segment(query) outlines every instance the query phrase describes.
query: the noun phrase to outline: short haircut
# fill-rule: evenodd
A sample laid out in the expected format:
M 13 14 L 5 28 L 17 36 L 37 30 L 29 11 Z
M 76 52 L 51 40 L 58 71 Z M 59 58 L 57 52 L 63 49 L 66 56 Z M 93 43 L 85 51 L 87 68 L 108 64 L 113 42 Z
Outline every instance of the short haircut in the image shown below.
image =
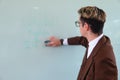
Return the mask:
M 105 12 L 101 9 L 97 8 L 99 7 L 93 6 L 85 6 L 87 7 L 82 7 L 82 8 L 78 10 L 78 12 L 80 15 L 80 21 L 81 19 L 82 23 L 85 23 L 86 22 L 90 27 L 93 33 L 98 34 L 104 33 L 103 32 L 103 27 L 106 20 L 106 16 Z

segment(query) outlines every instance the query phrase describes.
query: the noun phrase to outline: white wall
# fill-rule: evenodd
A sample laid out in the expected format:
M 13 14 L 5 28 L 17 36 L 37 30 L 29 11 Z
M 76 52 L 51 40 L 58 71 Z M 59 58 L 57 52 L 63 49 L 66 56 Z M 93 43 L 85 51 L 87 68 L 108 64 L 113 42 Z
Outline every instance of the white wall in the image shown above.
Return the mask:
M 119 40 L 120 38 L 120 33 L 119 29 L 120 25 L 120 5 L 119 7 L 120 1 L 118 0 L 0 0 L 0 80 L 76 80 L 82 60 L 82 58 L 84 54 L 85 48 L 84 48 L 80 46 L 64 46 L 55 48 L 49 47 L 45 47 L 44 45 L 44 41 L 49 38 L 48 37 L 53 35 L 58 37 L 61 38 L 76 36 L 80 35 L 79 33 L 79 29 L 75 27 L 75 26 L 74 22 L 79 19 L 78 18 L 77 10 L 83 6 L 94 5 L 99 7 L 106 11 L 107 15 L 107 21 L 105 25 L 104 32 L 104 33 L 110 37 L 113 45 L 117 61 L 119 72 L 120 72 L 120 65 L 118 62 L 120 62 L 119 46 L 120 44 Z

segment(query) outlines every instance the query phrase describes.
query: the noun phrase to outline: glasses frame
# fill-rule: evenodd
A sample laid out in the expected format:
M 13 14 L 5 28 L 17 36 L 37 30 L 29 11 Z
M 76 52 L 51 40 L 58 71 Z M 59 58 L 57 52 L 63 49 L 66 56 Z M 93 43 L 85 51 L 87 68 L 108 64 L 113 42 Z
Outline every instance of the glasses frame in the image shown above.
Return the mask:
M 75 25 L 76 27 L 80 27 L 80 21 L 78 19 L 76 22 L 75 20 Z

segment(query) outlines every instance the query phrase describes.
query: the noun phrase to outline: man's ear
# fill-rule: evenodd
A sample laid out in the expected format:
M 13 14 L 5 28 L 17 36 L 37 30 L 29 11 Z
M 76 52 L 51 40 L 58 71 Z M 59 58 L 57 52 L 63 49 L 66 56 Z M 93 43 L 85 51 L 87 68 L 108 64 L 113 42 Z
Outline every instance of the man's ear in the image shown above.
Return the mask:
M 90 30 L 90 27 L 85 21 L 84 26 L 85 30 L 88 31 Z

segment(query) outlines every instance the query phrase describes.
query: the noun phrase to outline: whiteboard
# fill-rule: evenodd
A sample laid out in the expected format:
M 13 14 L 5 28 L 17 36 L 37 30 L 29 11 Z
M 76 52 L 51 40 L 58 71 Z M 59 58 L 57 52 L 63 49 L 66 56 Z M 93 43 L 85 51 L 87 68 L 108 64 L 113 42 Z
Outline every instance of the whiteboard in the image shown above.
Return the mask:
M 0 80 L 76 80 L 80 67 L 85 50 L 86 49 L 81 46 L 71 46 L 51 47 L 47 47 L 44 45 L 44 41 L 48 39 L 51 36 L 55 36 L 59 38 L 65 38 L 69 37 L 78 36 L 80 35 L 79 30 L 80 29 L 76 28 L 74 22 L 79 19 L 78 18 L 77 10 L 82 7 L 90 5 L 91 6 L 96 6 L 104 10 L 107 14 L 107 20 L 105 24 L 104 30 L 104 34 L 108 35 L 111 39 L 113 46 L 116 58 L 119 73 L 120 71 L 120 60 L 119 47 L 120 43 L 119 41 L 120 37 L 120 33 L 119 29 L 120 25 L 120 15 L 119 17 L 120 11 L 120 1 L 118 0 L 0 0 Z M 120 75 L 119 78 L 120 80 Z

